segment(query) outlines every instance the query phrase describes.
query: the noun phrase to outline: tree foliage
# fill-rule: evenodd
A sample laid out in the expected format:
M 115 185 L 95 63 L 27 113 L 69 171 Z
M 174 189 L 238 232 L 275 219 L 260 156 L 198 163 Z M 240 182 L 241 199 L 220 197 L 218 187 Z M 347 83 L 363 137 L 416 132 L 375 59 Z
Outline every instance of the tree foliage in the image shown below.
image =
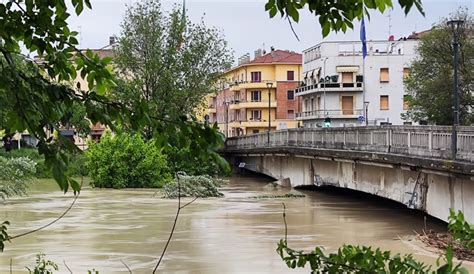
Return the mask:
M 92 184 L 97 187 L 114 188 L 140 188 L 161 187 L 173 178 L 168 171 L 166 158 L 161 151 L 156 145 L 153 140 L 146 141 L 138 134 L 132 135 L 124 133 L 119 133 L 116 135 L 106 133 L 98 144 L 92 144 L 87 152 L 87 167 L 92 180 Z
M 370 17 L 369 10 L 376 10 L 382 13 L 387 9 L 393 7 L 393 0 L 354 0 L 334 1 L 312 0 L 268 0 L 265 6 L 265 10 L 269 12 L 270 17 L 274 18 L 279 11 L 282 17 L 286 16 L 296 22 L 299 21 L 300 10 L 306 9 L 319 18 L 319 22 L 322 28 L 323 37 L 327 36 L 331 30 L 344 32 L 348 29 L 352 29 L 354 20 L 361 19 L 363 15 Z M 399 0 L 399 5 L 407 15 L 414 5 L 423 16 L 424 14 L 422 7 L 421 0 Z
M 67 20 L 70 16 L 67 10 L 67 1 L 63 0 L 29 1 L 14 0 L 0 2 L 0 94 L 2 127 L 6 134 L 27 131 L 39 140 L 39 152 L 45 156 L 47 166 L 53 170 L 53 174 L 59 185 L 65 192 L 71 185 L 75 191 L 79 191 L 79 184 L 64 174 L 69 158 L 63 154 L 65 149 L 73 150 L 73 144 L 64 137 L 57 141 L 50 137 L 49 130 L 59 129 L 60 122 L 74 104 L 79 104 L 85 106 L 87 117 L 92 121 L 111 125 L 111 119 L 117 119 L 123 112 L 117 111 L 112 105 L 104 104 L 100 108 L 98 102 L 108 101 L 102 96 L 106 89 L 114 84 L 111 74 L 107 67 L 110 60 L 102 60 L 90 51 L 84 52 L 77 49 L 77 33 L 69 29 Z M 87 81 L 90 92 L 84 92 L 76 88 L 71 88 L 67 83 L 76 78 L 79 74 Z M 80 15 L 85 7 L 91 8 L 90 0 L 71 0 L 76 14 Z M 30 54 L 39 56 L 35 61 L 23 55 L 20 46 Z M 39 60 L 41 65 L 37 65 Z
M 417 49 L 418 57 L 411 65 L 410 76 L 406 79 L 405 84 L 408 96 L 409 109 L 403 117 L 414 121 L 427 121 L 432 124 L 449 125 L 453 124 L 453 103 L 454 99 L 453 84 L 453 32 L 446 22 L 450 19 L 445 18 L 422 38 Z M 465 21 L 459 32 L 459 72 L 460 116 L 461 124 L 470 124 L 474 122 L 474 116 L 472 112 L 474 105 L 474 19 L 468 10 L 461 10 L 451 17 Z
M 127 105 L 131 105 L 132 109 L 143 104 L 147 104 L 147 111 L 158 117 L 164 117 L 173 118 L 185 115 L 194 116 L 196 110 L 204 101 L 204 96 L 214 91 L 217 82 L 225 70 L 229 68 L 232 62 L 232 56 L 228 48 L 227 43 L 217 29 L 207 27 L 202 20 L 200 23 L 192 23 L 179 6 L 175 6 L 169 14 L 164 12 L 159 0 L 147 0 L 138 2 L 128 8 L 122 24 L 122 30 L 114 51 L 114 60 L 117 73 L 122 81 L 122 87 L 114 92 L 114 96 Z
M 465 220 L 464 215 L 461 211 L 456 213 L 453 209 L 450 209 L 450 212 L 448 229 L 453 236 L 453 238 L 460 242 L 464 246 L 469 249 L 474 249 L 474 227 Z

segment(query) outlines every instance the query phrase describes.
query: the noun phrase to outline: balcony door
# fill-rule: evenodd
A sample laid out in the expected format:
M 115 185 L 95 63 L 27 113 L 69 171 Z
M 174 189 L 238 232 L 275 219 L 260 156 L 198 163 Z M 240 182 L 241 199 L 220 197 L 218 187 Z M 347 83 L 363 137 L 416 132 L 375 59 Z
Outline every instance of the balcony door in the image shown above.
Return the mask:
M 342 75 L 342 83 L 351 83 L 355 82 L 353 80 L 353 73 L 351 72 L 343 72 Z
M 342 96 L 341 100 L 342 102 L 342 114 L 345 115 L 353 115 L 354 113 L 354 111 L 353 106 L 354 108 L 353 96 Z

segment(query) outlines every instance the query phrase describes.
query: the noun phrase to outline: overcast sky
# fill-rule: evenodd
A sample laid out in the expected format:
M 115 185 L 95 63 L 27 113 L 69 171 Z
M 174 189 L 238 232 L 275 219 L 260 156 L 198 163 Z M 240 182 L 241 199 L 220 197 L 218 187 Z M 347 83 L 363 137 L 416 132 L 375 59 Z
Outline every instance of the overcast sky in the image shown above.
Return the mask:
M 271 45 L 278 49 L 286 49 L 299 52 L 316 44 L 322 42 L 321 29 L 316 17 L 308 12 L 303 12 L 300 17 L 300 22 L 293 25 L 301 41 L 296 40 L 286 20 L 283 20 L 278 16 L 270 20 L 268 13 L 264 10 L 265 0 L 186 0 L 187 14 L 192 21 L 198 21 L 203 17 L 206 25 L 216 27 L 220 29 L 234 52 L 236 58 L 248 52 L 252 55 L 254 50 L 265 46 L 267 51 Z M 422 0 L 426 15 L 425 18 L 414 8 L 410 14 L 406 17 L 398 5 L 398 0 L 393 0 L 395 8 L 389 12 L 387 11 L 383 14 L 372 12 L 371 21 L 366 23 L 367 40 L 387 39 L 389 35 L 389 25 L 391 25 L 391 32 L 396 38 L 407 36 L 414 31 L 420 31 L 428 29 L 442 18 L 457 10 L 459 6 L 468 7 L 470 11 L 474 13 L 474 0 Z M 120 25 L 127 5 L 133 4 L 134 0 L 92 0 L 93 10 L 86 10 L 79 18 L 71 18 L 70 23 L 72 28 L 80 31 L 81 48 L 99 48 L 107 45 L 109 35 L 120 35 Z M 355 22 L 355 30 L 350 30 L 345 33 L 332 33 L 324 40 L 359 40 L 359 23 Z M 162 0 L 164 10 L 169 10 L 176 3 L 182 4 L 182 1 Z

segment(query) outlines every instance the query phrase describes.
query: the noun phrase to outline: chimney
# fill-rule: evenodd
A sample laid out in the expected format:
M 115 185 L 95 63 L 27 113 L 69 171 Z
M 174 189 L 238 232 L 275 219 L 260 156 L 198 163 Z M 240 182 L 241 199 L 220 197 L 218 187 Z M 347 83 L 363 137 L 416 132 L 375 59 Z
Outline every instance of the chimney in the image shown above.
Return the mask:
M 109 39 L 109 45 L 111 45 L 115 44 L 115 37 L 114 36 L 110 36 Z
M 260 49 L 258 49 L 254 51 L 254 58 L 256 58 L 262 56 L 262 50 Z

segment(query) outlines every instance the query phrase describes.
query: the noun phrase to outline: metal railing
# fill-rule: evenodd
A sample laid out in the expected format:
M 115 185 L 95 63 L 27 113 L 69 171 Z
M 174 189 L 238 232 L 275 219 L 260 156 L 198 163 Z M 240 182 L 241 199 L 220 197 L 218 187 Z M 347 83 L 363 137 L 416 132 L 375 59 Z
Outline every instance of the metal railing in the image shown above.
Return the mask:
M 340 90 L 345 90 L 343 89 L 362 91 L 363 89 L 363 82 L 344 83 L 334 82 L 322 82 L 317 84 L 302 86 L 296 89 L 295 92 L 297 94 L 315 91 L 322 91 L 325 89 L 329 92 L 335 90 L 335 89 Z
M 275 131 L 270 133 L 270 143 L 268 143 L 268 133 L 264 133 L 230 138 L 226 142 L 226 149 L 247 149 L 273 147 L 286 147 L 330 149 L 346 150 L 366 152 L 378 152 L 432 158 L 451 159 L 451 127 L 443 126 L 373 126 L 369 127 L 333 128 L 308 129 L 304 128 Z M 457 160 L 474 162 L 474 127 L 458 127 Z
M 325 110 L 327 111 L 321 110 L 306 111 L 298 113 L 297 114 L 297 118 L 323 118 L 327 117 L 336 118 L 353 118 L 357 116 L 363 115 L 364 113 L 363 109 L 340 109 L 336 110 Z

